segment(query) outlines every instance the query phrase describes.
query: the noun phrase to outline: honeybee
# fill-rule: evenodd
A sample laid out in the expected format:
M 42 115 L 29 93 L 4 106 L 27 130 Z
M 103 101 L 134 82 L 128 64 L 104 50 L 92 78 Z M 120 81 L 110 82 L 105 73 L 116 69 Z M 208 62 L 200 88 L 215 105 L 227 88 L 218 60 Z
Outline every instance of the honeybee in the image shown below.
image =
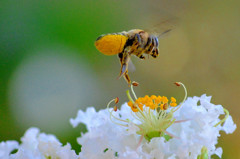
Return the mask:
M 97 49 L 98 50 L 105 55 L 114 55 L 118 54 L 121 66 L 119 77 L 119 78 L 124 75 L 125 79 L 130 86 L 131 82 L 130 78 L 128 74 L 128 66 L 130 59 L 131 56 L 134 55 L 141 59 L 145 59 L 145 55 L 150 55 L 154 58 L 158 57 L 159 53 L 159 48 L 158 50 L 159 43 L 158 38 L 162 35 L 170 31 L 170 29 L 163 32 L 160 36 L 156 36 L 145 31 L 140 29 L 133 29 L 133 30 L 116 33 L 108 34 L 99 36 L 95 41 L 95 45 Z

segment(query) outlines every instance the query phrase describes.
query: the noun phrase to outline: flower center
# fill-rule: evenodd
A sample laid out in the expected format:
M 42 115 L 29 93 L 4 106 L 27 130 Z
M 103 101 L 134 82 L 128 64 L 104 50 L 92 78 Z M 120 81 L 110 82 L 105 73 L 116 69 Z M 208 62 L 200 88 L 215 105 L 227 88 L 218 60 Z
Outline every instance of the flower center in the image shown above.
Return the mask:
M 169 104 L 169 102 L 168 98 L 164 96 L 159 96 L 153 95 L 149 97 L 147 94 L 145 97 L 140 97 L 137 99 L 136 99 L 134 103 L 131 100 L 128 102 L 128 106 L 130 106 L 133 112 L 138 112 L 138 108 L 139 109 L 142 111 L 143 111 L 143 107 L 148 107 L 152 110 L 158 110 L 156 109 L 167 110 L 169 106 L 170 105 L 171 107 L 175 107 L 177 106 L 176 99 L 173 97 L 172 96 Z
M 149 141 L 154 137 L 158 137 L 162 136 L 169 139 L 170 138 L 175 136 L 171 134 L 166 131 L 166 129 L 172 125 L 175 121 L 173 117 L 173 113 L 179 109 L 181 107 L 187 96 L 187 92 L 185 87 L 182 83 L 178 82 L 179 83 L 174 83 L 178 86 L 183 86 L 183 87 L 185 91 L 185 95 L 184 99 L 181 104 L 177 107 L 176 99 L 173 97 L 170 98 L 170 102 L 167 97 L 163 96 L 159 96 L 153 95 L 150 96 L 146 95 L 147 96 L 137 98 L 137 97 L 133 89 L 133 85 L 131 85 L 131 92 L 134 96 L 135 100 L 131 97 L 129 90 L 127 90 L 127 95 L 129 99 L 128 106 L 130 106 L 132 111 L 132 116 L 139 121 L 140 121 L 140 124 L 135 124 L 139 129 L 140 130 L 135 133 L 142 135 L 143 136 Z M 112 111 L 109 110 L 111 119 L 113 122 L 119 125 L 127 127 L 131 121 L 121 119 L 113 115 L 113 111 L 117 111 L 116 106 Z M 115 122 L 116 120 L 121 122 L 122 123 L 117 123 Z M 116 102 L 117 104 L 116 100 L 111 100 Z M 108 107 L 109 108 L 110 103 L 109 102 Z M 122 124 L 123 121 L 126 124 Z M 112 118 L 117 119 L 113 120 L 112 120 Z

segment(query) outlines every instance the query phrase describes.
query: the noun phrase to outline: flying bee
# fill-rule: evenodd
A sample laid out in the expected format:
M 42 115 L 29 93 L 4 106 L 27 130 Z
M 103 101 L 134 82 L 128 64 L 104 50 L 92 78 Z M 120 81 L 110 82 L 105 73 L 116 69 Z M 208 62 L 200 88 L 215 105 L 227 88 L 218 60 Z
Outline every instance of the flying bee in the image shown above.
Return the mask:
M 95 41 L 95 45 L 98 50 L 105 55 L 114 55 L 118 54 L 121 66 L 119 77 L 124 76 L 125 79 L 130 86 L 131 82 L 130 78 L 128 74 L 128 66 L 130 59 L 131 55 L 134 55 L 141 59 L 145 59 L 145 55 L 150 55 L 154 58 L 155 58 L 159 55 L 159 51 L 158 47 L 159 45 L 158 38 L 162 35 L 170 31 L 170 29 L 165 31 L 161 35 L 157 36 L 151 34 L 146 31 L 139 29 L 133 29 L 133 30 L 116 33 L 108 34 L 99 36 Z

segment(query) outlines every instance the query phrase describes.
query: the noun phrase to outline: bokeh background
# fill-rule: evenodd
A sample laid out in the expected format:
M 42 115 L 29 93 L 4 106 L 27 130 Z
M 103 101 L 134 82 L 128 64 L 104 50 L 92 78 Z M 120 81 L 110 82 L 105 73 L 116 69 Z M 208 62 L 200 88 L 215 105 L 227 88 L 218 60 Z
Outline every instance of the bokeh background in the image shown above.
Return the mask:
M 133 57 L 132 60 L 136 68 L 135 72 L 130 72 L 131 79 L 139 82 L 140 86 L 135 89 L 138 96 L 157 94 L 176 97 L 180 101 L 184 95 L 182 90 L 175 87 L 172 82 L 181 81 L 188 87 L 189 96 L 198 96 L 205 94 L 212 96 L 212 103 L 220 104 L 227 108 L 232 116 L 235 123 L 240 125 L 240 109 L 239 105 L 240 91 L 240 61 L 240 14 L 240 1 L 199 0 L 195 1 L 179 0 L 170 1 L 166 0 L 151 0 L 147 1 L 141 0 L 90 0 L 86 1 L 80 0 L 44 0 L 40 1 L 24 0 L 1 0 L 0 5 L 0 141 L 7 140 L 19 140 L 26 130 L 31 126 L 39 127 L 43 132 L 55 134 L 63 144 L 69 141 L 78 152 L 80 148 L 75 139 L 85 127 L 72 128 L 69 123 L 69 119 L 76 116 L 77 110 L 92 106 L 98 109 L 105 108 L 109 100 L 118 96 L 121 104 L 127 101 L 125 92 L 128 87 L 123 78 L 117 80 L 120 66 L 117 56 L 106 56 L 98 52 L 94 46 L 95 39 L 101 34 L 118 32 L 135 28 L 141 28 L 161 32 L 170 27 L 175 27 L 170 33 L 159 40 L 160 46 L 160 56 L 156 59 L 149 58 L 143 61 Z M 235 159 L 240 158 L 240 136 L 238 128 L 233 134 L 229 135 L 222 133 L 218 145 L 224 148 L 223 158 Z M 169 19 L 167 26 L 161 22 Z

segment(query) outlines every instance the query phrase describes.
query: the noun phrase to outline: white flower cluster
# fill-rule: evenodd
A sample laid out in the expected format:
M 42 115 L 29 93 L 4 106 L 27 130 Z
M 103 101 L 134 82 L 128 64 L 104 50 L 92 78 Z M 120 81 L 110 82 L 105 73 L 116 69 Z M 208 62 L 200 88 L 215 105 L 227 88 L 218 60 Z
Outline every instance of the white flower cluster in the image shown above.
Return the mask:
M 48 135 L 44 133 L 40 133 L 39 129 L 37 128 L 31 128 L 26 131 L 25 135 L 21 138 L 22 144 L 18 145 L 20 144 L 16 141 L 12 141 L 2 142 L 0 144 L 0 159 L 77 159 L 80 157 L 74 152 L 76 151 L 72 150 L 70 144 L 63 146 L 62 145 L 54 135 Z M 12 154 L 10 153 L 15 150 L 17 150 L 17 152 Z
M 109 109 L 101 110 L 97 112 L 94 108 L 89 108 L 84 112 L 79 110 L 76 119 L 70 119 L 70 123 L 75 127 L 80 123 L 84 123 L 86 125 L 88 132 L 82 135 L 77 140 L 82 147 L 80 154 L 78 155 L 71 148 L 70 144 L 63 146 L 54 135 L 48 135 L 40 132 L 38 128 L 31 128 L 27 130 L 25 134 L 21 139 L 21 145 L 16 141 L 8 141 L 0 143 L 0 159 L 85 159 L 164 159 L 194 159 L 199 158 L 204 159 L 211 158 L 212 155 L 215 154 L 221 157 L 223 151 L 221 147 L 216 148 L 218 137 L 220 136 L 219 131 L 225 131 L 225 133 L 233 133 L 236 128 L 231 116 L 229 115 L 226 121 L 223 123 L 219 116 L 225 113 L 224 108 L 220 105 L 215 105 L 210 102 L 211 98 L 204 95 L 199 97 L 188 98 L 183 104 L 178 111 L 174 112 L 173 117 L 176 121 L 165 130 L 174 136 L 168 140 L 163 137 L 155 137 L 148 141 L 138 134 L 139 129 L 136 125 L 141 124 L 133 115 L 130 107 L 126 104 L 122 105 L 121 109 L 113 113 L 112 120 L 110 117 Z M 120 120 L 129 122 L 127 126 L 119 123 Z M 118 121 L 113 119 L 117 117 Z
M 182 159 L 188 158 L 195 159 L 200 155 L 203 148 L 207 148 L 209 159 L 214 153 L 220 157 L 222 156 L 222 147 L 216 148 L 218 137 L 220 136 L 219 131 L 225 131 L 225 133 L 233 133 L 236 127 L 230 115 L 224 123 L 225 124 L 216 124 L 220 122 L 219 116 L 224 114 L 224 108 L 220 105 L 215 105 L 210 102 L 211 98 L 204 95 L 200 97 L 189 98 L 185 101 L 180 109 L 174 113 L 175 123 L 166 130 L 175 136 L 167 141 L 162 137 L 158 137 L 152 138 L 150 142 L 144 140 L 139 143 L 141 136 L 136 133 L 138 130 L 134 123 L 139 122 L 134 118 L 132 116 L 131 108 L 126 104 L 122 105 L 121 109 L 113 114 L 121 119 L 132 121 L 132 123 L 127 128 L 114 123 L 114 120 L 110 120 L 109 115 L 109 111 L 106 109 L 96 112 L 94 108 L 89 108 L 84 112 L 80 110 L 79 111 L 75 119 L 70 119 L 71 124 L 75 127 L 80 123 L 83 123 L 87 126 L 88 132 L 82 135 L 77 140 L 80 145 L 82 145 L 82 150 L 80 154 L 80 158 L 85 159 L 110 159 L 114 158 L 125 159 L 169 159 L 173 159 L 177 158 Z

